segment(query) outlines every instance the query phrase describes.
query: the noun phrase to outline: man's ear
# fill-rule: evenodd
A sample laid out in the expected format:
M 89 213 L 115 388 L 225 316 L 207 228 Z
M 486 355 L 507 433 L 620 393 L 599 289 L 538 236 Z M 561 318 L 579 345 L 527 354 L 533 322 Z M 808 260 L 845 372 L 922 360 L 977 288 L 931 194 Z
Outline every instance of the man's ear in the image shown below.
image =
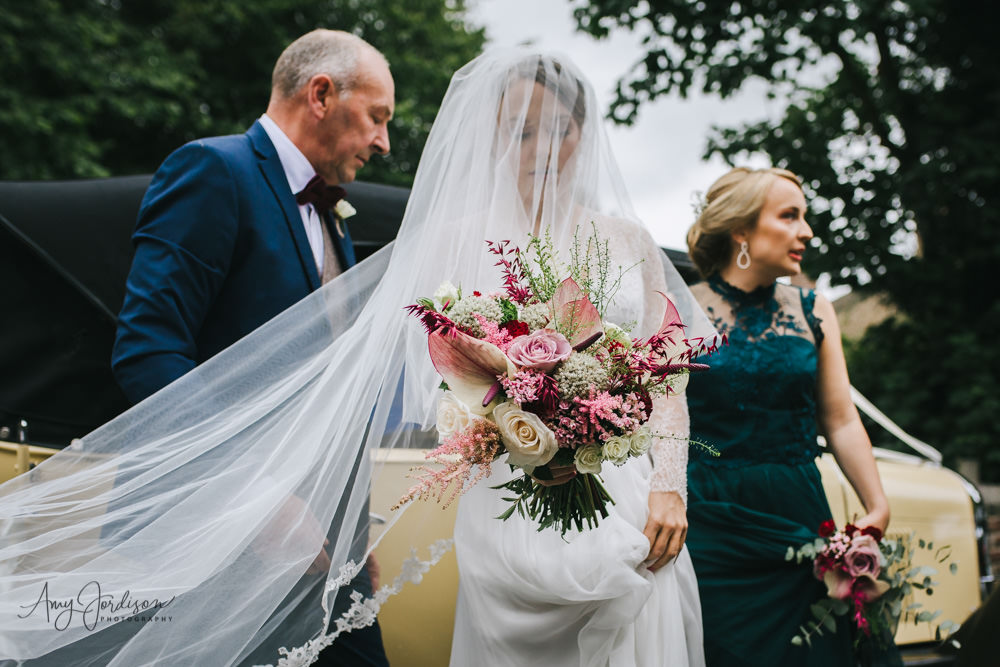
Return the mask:
M 307 104 L 311 111 L 316 117 L 321 118 L 327 114 L 335 103 L 337 98 L 336 88 L 331 78 L 325 74 L 317 74 L 310 78 L 305 87 L 306 88 Z

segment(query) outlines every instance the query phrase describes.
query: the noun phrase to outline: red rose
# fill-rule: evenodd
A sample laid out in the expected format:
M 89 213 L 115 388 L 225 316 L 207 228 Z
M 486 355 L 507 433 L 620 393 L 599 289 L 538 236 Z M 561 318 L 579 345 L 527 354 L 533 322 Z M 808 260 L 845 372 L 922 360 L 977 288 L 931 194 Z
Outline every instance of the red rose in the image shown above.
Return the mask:
M 860 530 L 853 524 L 849 523 L 845 525 L 844 531 L 849 537 L 853 537 Z
M 819 536 L 824 538 L 828 537 L 832 535 L 836 532 L 836 523 L 831 519 L 823 521 L 820 525 L 818 532 Z
M 874 526 L 869 526 L 861 530 L 863 534 L 871 536 L 876 542 L 880 542 L 883 535 L 882 530 Z
M 512 338 L 516 338 L 520 336 L 528 335 L 530 333 L 530 329 L 526 323 L 516 320 L 511 320 L 500 325 L 500 328 L 507 331 Z
M 479 297 L 482 296 L 481 292 L 477 291 L 473 291 L 473 296 Z

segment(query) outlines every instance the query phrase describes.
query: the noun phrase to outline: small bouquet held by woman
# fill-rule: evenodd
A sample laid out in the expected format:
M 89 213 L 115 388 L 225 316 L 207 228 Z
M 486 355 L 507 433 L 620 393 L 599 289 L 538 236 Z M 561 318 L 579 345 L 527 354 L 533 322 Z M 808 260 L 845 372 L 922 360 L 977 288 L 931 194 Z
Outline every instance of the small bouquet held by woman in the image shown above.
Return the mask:
M 446 282 L 431 299 L 422 299 L 407 309 L 422 320 L 427 331 L 430 358 L 443 381 L 437 416 L 440 446 L 427 455 L 442 465 L 440 469 L 421 468 L 424 474 L 396 506 L 423 496 L 451 502 L 469 485 L 491 474 L 491 464 L 506 453 L 506 462 L 523 473 L 499 487 L 511 493 L 511 507 L 497 518 L 508 519 L 515 511 L 538 522 L 539 531 L 552 526 L 564 534 L 572 527 L 580 531 L 607 516 L 606 504 L 613 501 L 599 478 L 604 461 L 617 465 L 646 454 L 655 436 L 647 426 L 655 396 L 683 390 L 688 372 L 708 367 L 692 362 L 701 347 L 685 339 L 678 311 L 664 294 L 664 315 L 658 330 L 646 340 L 629 338 L 627 323 L 611 324 L 602 319 L 627 269 L 611 270 L 607 244 L 595 235 L 584 242 L 575 240 L 567 277 L 547 237 L 531 237 L 525 252 L 504 241 L 487 243 L 503 272 L 504 289 L 494 294 L 466 293 Z M 561 478 L 576 471 L 568 482 L 552 486 L 554 468 Z
M 792 638 L 792 644 L 811 644 L 811 635 L 837 631 L 834 616 L 849 615 L 853 626 L 859 631 L 857 642 L 872 640 L 877 644 L 892 636 L 901 618 L 911 619 L 916 623 L 933 621 L 940 613 L 920 609 L 921 603 L 912 601 L 904 606 L 906 599 L 916 590 L 921 589 L 930 594 L 935 582 L 930 578 L 938 572 L 929 566 L 912 566 L 912 537 L 885 538 L 879 528 L 871 526 L 862 529 L 849 523 L 840 531 L 831 519 L 820 524 L 818 539 L 799 548 L 789 547 L 785 560 L 803 561 L 812 558 L 814 575 L 827 585 L 827 597 L 811 606 L 812 620 L 801 626 L 799 634 Z M 942 563 L 950 557 L 950 549 L 943 547 L 935 551 L 935 558 Z M 947 621 L 940 624 L 937 632 L 947 632 L 957 626 Z M 920 540 L 917 546 L 933 551 L 933 544 Z M 957 567 L 953 562 L 949 568 L 953 574 Z

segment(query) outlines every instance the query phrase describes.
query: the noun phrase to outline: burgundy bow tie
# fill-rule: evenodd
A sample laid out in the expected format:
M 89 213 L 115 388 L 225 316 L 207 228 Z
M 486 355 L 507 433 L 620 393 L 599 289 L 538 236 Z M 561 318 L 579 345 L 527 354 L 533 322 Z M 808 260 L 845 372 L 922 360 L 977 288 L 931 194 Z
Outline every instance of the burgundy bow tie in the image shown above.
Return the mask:
M 338 186 L 329 186 L 321 176 L 315 175 L 307 184 L 303 190 L 296 194 L 296 201 L 299 205 L 312 204 L 320 214 L 334 208 L 338 202 L 346 196 L 346 191 Z

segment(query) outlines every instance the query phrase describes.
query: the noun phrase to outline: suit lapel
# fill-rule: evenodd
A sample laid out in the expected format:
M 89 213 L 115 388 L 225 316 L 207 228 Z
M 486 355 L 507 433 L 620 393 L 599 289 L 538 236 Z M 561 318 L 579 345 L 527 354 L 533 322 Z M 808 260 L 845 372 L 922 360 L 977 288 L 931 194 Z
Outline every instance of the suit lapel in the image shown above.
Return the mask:
M 320 288 L 320 279 L 312 252 L 293 193 L 291 193 L 288 182 L 274 146 L 258 121 L 246 132 L 258 159 L 258 165 L 262 174 L 284 215 L 284 222 L 297 250 L 299 262 L 312 291 Z

